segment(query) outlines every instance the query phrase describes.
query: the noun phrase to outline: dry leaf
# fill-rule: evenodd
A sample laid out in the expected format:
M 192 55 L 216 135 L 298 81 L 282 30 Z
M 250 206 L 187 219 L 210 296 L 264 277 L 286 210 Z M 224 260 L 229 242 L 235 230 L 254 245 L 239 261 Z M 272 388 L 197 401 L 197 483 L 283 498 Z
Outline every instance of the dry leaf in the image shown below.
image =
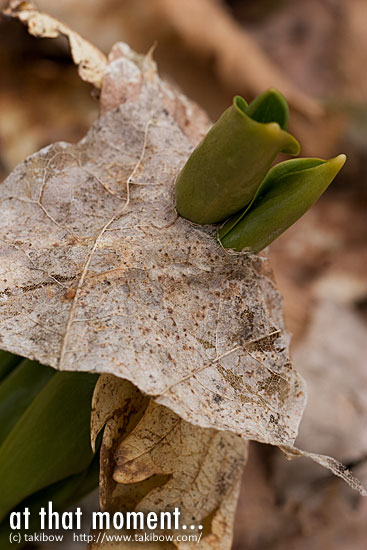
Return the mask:
M 166 477 L 153 475 L 149 479 L 128 485 L 118 484 L 113 478 L 113 473 L 115 469 L 115 451 L 121 440 L 132 431 L 147 409 L 149 401 L 137 388 L 127 381 L 107 374 L 99 376 L 93 397 L 92 422 L 91 438 L 93 446 L 100 430 L 104 427 L 102 442 L 100 452 L 100 481 L 99 485 L 100 503 L 100 509 L 109 513 L 133 511 L 144 496 L 166 481 Z M 90 545 L 90 550 L 103 547 L 109 550 L 118 550 L 122 547 L 126 549 L 137 547 L 135 543 L 105 541 L 103 537 L 104 530 L 94 532 L 96 542 Z M 162 550 L 173 550 L 173 544 L 137 543 L 139 548 Z M 111 535 L 131 535 L 131 531 L 122 530 L 116 531 L 112 528 L 104 533 Z
M 189 421 L 205 427 L 215 427 L 272 443 L 293 444 L 305 399 L 303 383 L 292 368 L 287 352 L 288 339 L 283 325 L 279 296 L 271 279 L 263 273 L 267 261 L 260 258 L 229 254 L 218 246 L 211 234 L 213 229 L 198 227 L 176 216 L 173 198 L 173 180 L 193 147 L 167 110 L 167 87 L 156 77 L 143 80 L 135 97 L 99 119 L 84 139 L 77 146 L 61 143 L 48 147 L 21 164 L 1 186 L 2 208 L 1 233 L 2 269 L 4 274 L 1 318 L 3 347 L 37 359 L 60 369 L 109 372 L 131 381 L 141 390 Z M 127 57 L 119 57 L 109 65 L 108 75 L 135 75 L 139 67 Z
M 101 509 L 111 512 L 119 510 L 134 510 L 146 513 L 151 512 L 171 511 L 177 507 L 180 512 L 180 525 L 196 525 L 195 535 L 202 533 L 200 548 L 211 550 L 223 550 L 232 548 L 233 524 L 242 473 L 246 457 L 247 442 L 233 434 L 212 429 L 203 429 L 186 422 L 170 410 L 151 401 L 142 418 L 128 436 L 118 423 L 122 404 L 126 412 L 131 402 L 130 395 L 123 386 L 124 381 L 119 381 L 115 377 L 103 375 L 95 393 L 95 404 L 99 403 L 108 418 L 114 409 L 113 420 L 107 423 L 102 441 L 102 458 L 109 457 L 110 461 L 101 463 Z M 175 542 L 176 547 L 182 550 L 197 547 L 197 543 Z M 109 542 L 94 547 L 115 548 Z M 112 400 L 108 399 L 109 392 L 113 395 Z M 197 528 L 202 523 L 203 529 Z
M 186 422 L 167 408 L 151 402 L 143 418 L 130 435 L 123 439 L 115 453 L 116 466 L 113 477 L 119 483 L 127 484 L 141 481 L 157 474 L 171 477 L 164 485 L 148 494 L 139 504 L 139 509 L 147 511 L 152 510 L 171 510 L 177 505 L 181 512 L 183 521 L 187 524 L 201 521 L 219 507 L 222 498 L 239 478 L 244 464 L 246 441 L 233 434 L 210 429 L 200 429 Z
M 0 187 L 2 215 L 0 223 L 0 246 L 2 279 L 0 320 L 2 348 L 60 369 L 110 373 L 125 379 L 188 422 L 201 427 L 233 432 L 248 438 L 280 446 L 297 455 L 302 452 L 292 448 L 305 402 L 305 385 L 293 368 L 288 356 L 288 339 L 282 319 L 280 298 L 270 275 L 266 259 L 244 254 L 230 254 L 216 244 L 211 227 L 198 227 L 177 216 L 174 206 L 174 179 L 192 149 L 192 144 L 182 130 L 185 119 L 191 121 L 190 140 L 206 131 L 202 118 L 191 119 L 196 113 L 159 79 L 149 55 L 143 69 L 126 45 L 117 45 L 106 70 L 106 83 L 125 81 L 134 91 L 123 103 L 100 118 L 81 142 L 75 145 L 60 143 L 47 147 L 20 164 Z M 356 480 L 340 466 L 338 474 L 356 487 Z M 327 466 L 335 470 L 333 461 Z
M 98 49 L 67 26 L 48 14 L 39 12 L 32 3 L 20 0 L 11 0 L 8 6 L 4 11 L 5 15 L 18 18 L 22 22 L 28 26 L 28 30 L 32 36 L 50 38 L 55 38 L 61 35 L 65 36 L 69 42 L 72 56 L 75 63 L 78 67 L 80 77 L 100 89 L 106 66 L 107 60 L 104 54 L 99 51 Z

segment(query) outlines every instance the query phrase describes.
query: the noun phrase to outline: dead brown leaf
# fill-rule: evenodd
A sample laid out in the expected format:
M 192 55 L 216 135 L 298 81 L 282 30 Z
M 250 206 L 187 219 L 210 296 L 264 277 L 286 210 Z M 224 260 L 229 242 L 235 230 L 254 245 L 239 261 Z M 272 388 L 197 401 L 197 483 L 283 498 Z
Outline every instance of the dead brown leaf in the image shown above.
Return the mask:
M 20 0 L 11 0 L 4 12 L 5 15 L 17 18 L 27 26 L 29 33 L 36 37 L 53 38 L 62 35 L 66 37 L 70 45 L 71 53 L 74 61 L 78 68 L 80 77 L 100 89 L 107 62 L 105 55 L 88 41 L 84 39 L 70 28 L 53 17 L 45 13 L 39 12 L 31 2 L 27 2 Z
M 245 441 L 232 433 L 208 429 L 198 430 L 165 407 L 151 402 L 143 418 L 129 436 L 125 437 L 116 450 L 115 457 L 116 465 L 113 477 L 117 482 L 126 484 L 141 481 L 157 474 L 169 476 L 169 480 L 161 487 L 147 495 L 139 504 L 140 509 L 148 511 L 162 509 L 162 502 L 167 511 L 178 505 L 185 523 L 201 521 L 219 507 L 222 498 L 233 485 L 233 480 L 238 481 L 244 464 L 245 450 Z M 199 510 L 201 515 L 197 517 Z
M 195 530 L 190 533 L 202 534 L 200 548 L 211 550 L 223 550 L 232 548 L 233 524 L 242 473 L 246 457 L 247 442 L 233 434 L 212 429 L 203 429 L 186 422 L 170 410 L 151 401 L 142 418 L 128 436 L 121 426 L 116 408 L 114 420 L 107 424 L 102 442 L 102 457 L 109 457 L 109 462 L 103 461 L 101 467 L 101 509 L 112 512 L 116 510 L 137 510 L 145 513 L 152 512 L 172 511 L 177 507 L 180 512 L 180 525 L 195 526 Z M 95 392 L 96 399 L 105 408 L 115 409 L 116 405 L 107 398 L 111 390 L 113 396 L 120 395 L 119 404 L 130 402 L 122 382 L 113 377 L 106 381 L 106 374 L 100 378 L 105 381 Z M 175 546 L 182 550 L 196 547 L 196 543 L 176 542 Z M 109 543 L 95 547 L 112 548 Z M 186 534 L 182 529 L 177 533 Z M 116 427 L 111 431 L 112 424 Z
M 109 66 L 108 77 L 122 74 L 136 82 L 138 72 L 140 85 L 133 98 L 101 117 L 82 141 L 74 146 L 63 143 L 50 146 L 21 164 L 1 186 L 2 205 L 1 240 L 3 262 L 2 347 L 33 357 L 61 369 L 109 372 L 130 380 L 143 391 L 187 420 L 203 427 L 215 427 L 273 443 L 293 444 L 305 399 L 303 383 L 292 368 L 287 352 L 287 338 L 282 319 L 279 298 L 272 279 L 263 274 L 265 259 L 229 254 L 218 246 L 212 236 L 212 229 L 195 226 L 177 216 L 173 199 L 173 182 L 192 146 L 167 108 L 170 90 L 153 71 L 146 79 L 124 46 Z M 70 286 L 76 289 L 74 299 L 62 299 Z

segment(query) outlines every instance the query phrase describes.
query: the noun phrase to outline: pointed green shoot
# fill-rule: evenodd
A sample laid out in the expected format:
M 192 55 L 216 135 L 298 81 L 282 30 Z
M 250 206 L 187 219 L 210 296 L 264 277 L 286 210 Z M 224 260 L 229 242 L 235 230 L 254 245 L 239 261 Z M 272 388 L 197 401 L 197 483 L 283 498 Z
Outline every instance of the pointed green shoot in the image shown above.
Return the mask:
M 223 247 L 239 251 L 244 249 L 254 253 L 260 252 L 301 217 L 319 198 L 333 180 L 345 163 L 346 157 L 342 154 L 328 161 L 317 159 L 296 159 L 280 163 L 271 169 L 259 188 L 252 202 L 248 207 L 225 223 L 219 232 L 219 239 Z

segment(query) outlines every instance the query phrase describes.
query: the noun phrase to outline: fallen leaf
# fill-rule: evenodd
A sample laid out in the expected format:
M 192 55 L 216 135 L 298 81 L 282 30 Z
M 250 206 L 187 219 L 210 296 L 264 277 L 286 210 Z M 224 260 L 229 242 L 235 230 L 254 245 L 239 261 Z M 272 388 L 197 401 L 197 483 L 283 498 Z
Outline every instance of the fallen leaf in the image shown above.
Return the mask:
M 28 26 L 28 31 L 35 37 L 54 38 L 62 35 L 66 37 L 70 45 L 71 53 L 74 61 L 78 68 L 80 77 L 100 89 L 107 62 L 105 55 L 88 41 L 84 39 L 70 28 L 53 17 L 45 13 L 39 12 L 32 3 L 21 0 L 11 0 L 3 13 L 8 16 L 17 18 Z
M 246 442 L 234 434 L 210 429 L 199 429 L 184 421 L 177 415 L 165 407 L 151 402 L 142 419 L 130 435 L 123 439 L 115 453 L 116 466 L 113 476 L 116 482 L 125 484 L 142 481 L 156 474 L 171 476 L 165 485 L 148 494 L 139 504 L 139 508 L 146 511 L 161 509 L 164 502 L 164 509 L 171 510 L 177 505 L 181 512 L 183 521 L 187 523 L 201 521 L 219 507 L 222 498 L 233 485 L 233 479 L 237 483 L 244 465 Z M 201 513 L 200 517 L 195 516 L 197 512 Z
M 211 550 L 230 550 L 232 543 L 234 518 L 242 473 L 246 458 L 247 441 L 228 432 L 200 428 L 184 421 L 170 410 L 151 401 L 140 421 L 128 435 L 122 430 L 117 430 L 118 414 L 115 418 L 115 428 L 112 440 L 109 433 L 105 431 L 102 444 L 102 457 L 109 456 L 115 465 L 112 479 L 111 467 L 105 469 L 102 462 L 102 495 L 101 509 L 111 512 L 118 510 L 135 510 L 145 513 L 171 511 L 178 507 L 180 514 L 180 525 L 195 525 L 196 529 L 188 533 L 202 534 L 200 548 Z M 121 390 L 121 381 L 115 380 L 116 384 L 112 392 L 114 396 L 121 395 L 120 404 L 126 401 Z M 108 405 L 107 394 L 101 388 L 95 392 L 98 400 Z M 182 550 L 195 547 L 193 543 L 176 542 L 175 546 Z M 95 547 L 111 548 L 111 544 L 103 542 Z M 110 377 L 109 388 L 113 383 L 114 377 Z M 185 534 L 185 529 L 175 533 Z
M 198 227 L 177 216 L 173 199 L 174 179 L 192 149 L 191 144 L 167 109 L 167 85 L 162 86 L 156 75 L 145 80 L 142 76 L 138 94 L 99 119 L 84 139 L 77 145 L 55 144 L 28 158 L 1 186 L 2 209 L 1 244 L 3 281 L 1 319 L 3 347 L 61 369 L 111 373 L 131 381 L 140 389 L 187 420 L 203 427 L 215 427 L 272 443 L 293 444 L 305 401 L 304 384 L 292 367 L 287 353 L 288 339 L 283 323 L 279 296 L 272 280 L 265 272 L 266 259 L 230 254 L 218 246 L 212 235 L 212 228 Z M 127 55 L 121 56 L 110 63 L 108 73 L 136 77 L 137 65 Z M 75 297 L 65 301 L 64 294 L 71 287 L 75 288 Z

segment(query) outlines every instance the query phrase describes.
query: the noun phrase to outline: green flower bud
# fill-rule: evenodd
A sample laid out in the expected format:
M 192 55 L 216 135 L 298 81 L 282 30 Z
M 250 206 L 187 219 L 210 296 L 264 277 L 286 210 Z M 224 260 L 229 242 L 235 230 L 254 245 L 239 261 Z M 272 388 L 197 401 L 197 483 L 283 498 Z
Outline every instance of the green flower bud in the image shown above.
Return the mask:
M 319 198 L 333 180 L 344 164 L 347 158 L 342 154 L 327 161 L 319 159 L 294 159 L 278 164 L 271 169 L 258 189 L 255 196 L 249 206 L 226 222 L 219 232 L 219 239 L 223 247 L 234 249 L 239 251 L 245 249 L 254 253 L 261 251 L 301 217 Z
M 282 95 L 274 90 L 268 90 L 249 105 L 239 95 L 234 98 L 232 106 L 225 111 L 191 155 L 176 180 L 176 206 L 180 215 L 194 222 L 201 224 L 215 223 L 224 220 L 246 206 L 252 199 L 279 151 L 296 156 L 300 151 L 300 146 L 296 139 L 284 130 L 288 122 L 288 106 Z

